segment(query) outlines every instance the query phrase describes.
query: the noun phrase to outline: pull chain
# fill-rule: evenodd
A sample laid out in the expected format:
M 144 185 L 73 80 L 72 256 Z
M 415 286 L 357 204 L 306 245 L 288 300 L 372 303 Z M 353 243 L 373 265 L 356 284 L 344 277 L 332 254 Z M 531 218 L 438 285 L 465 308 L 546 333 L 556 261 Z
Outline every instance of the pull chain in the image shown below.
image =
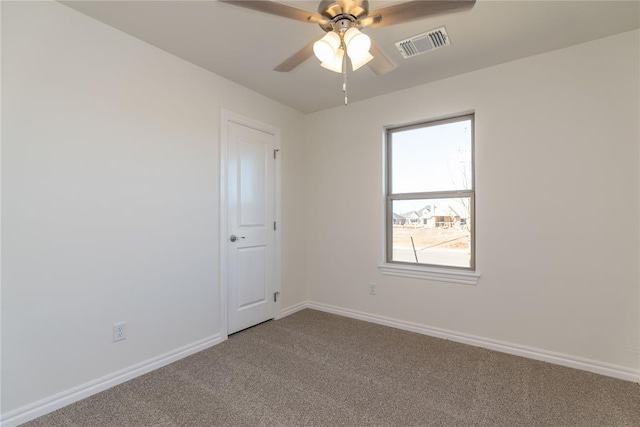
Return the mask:
M 344 104 L 346 107 L 348 102 L 347 85 L 347 69 L 346 62 L 347 64 L 346 54 L 343 60 L 343 84 L 344 100 Z
M 346 42 L 345 44 L 343 39 L 342 44 L 344 52 L 342 66 L 343 82 L 344 104 L 346 107 L 348 103 L 347 82 L 347 51 Z M 342 36 L 341 34 L 341 38 L 342 40 Z

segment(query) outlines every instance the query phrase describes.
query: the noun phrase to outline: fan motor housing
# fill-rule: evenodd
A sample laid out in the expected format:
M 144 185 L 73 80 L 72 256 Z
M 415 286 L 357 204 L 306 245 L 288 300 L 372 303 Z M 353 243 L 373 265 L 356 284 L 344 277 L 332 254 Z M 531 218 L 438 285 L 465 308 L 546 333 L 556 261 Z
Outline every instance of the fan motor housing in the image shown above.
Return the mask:
M 344 0 L 340 1 L 330 0 L 322 0 L 318 7 L 318 13 L 327 19 L 332 20 L 337 16 L 344 14 L 353 16 L 356 20 L 364 18 L 368 15 L 369 8 L 369 4 L 368 0 L 357 1 L 351 0 Z

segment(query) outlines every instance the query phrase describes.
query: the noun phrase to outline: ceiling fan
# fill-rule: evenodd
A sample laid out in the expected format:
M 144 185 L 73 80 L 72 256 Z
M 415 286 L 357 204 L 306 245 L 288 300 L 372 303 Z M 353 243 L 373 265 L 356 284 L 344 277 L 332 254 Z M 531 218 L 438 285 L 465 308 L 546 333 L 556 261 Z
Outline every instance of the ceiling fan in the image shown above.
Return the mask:
M 349 58 L 354 71 L 366 64 L 377 75 L 382 75 L 394 69 L 395 65 L 371 39 L 360 31 L 364 27 L 382 27 L 438 15 L 468 10 L 474 6 L 476 0 L 413 0 L 380 8 L 369 12 L 369 0 L 321 0 L 318 7 L 318 14 L 269 0 L 219 0 L 222 2 L 270 14 L 300 21 L 318 24 L 326 34 L 322 37 L 313 41 L 274 68 L 277 72 L 289 72 L 315 54 L 323 67 L 336 72 L 342 73 L 344 77 L 343 88 L 346 103 L 346 82 L 347 58 Z

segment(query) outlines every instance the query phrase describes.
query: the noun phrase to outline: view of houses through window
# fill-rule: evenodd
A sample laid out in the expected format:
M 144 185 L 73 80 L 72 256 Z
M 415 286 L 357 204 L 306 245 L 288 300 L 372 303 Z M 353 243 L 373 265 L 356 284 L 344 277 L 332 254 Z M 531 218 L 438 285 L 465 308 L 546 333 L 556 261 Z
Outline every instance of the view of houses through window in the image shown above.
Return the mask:
M 473 214 L 474 193 L 473 180 L 473 116 L 467 116 L 387 130 L 387 262 L 463 268 L 474 269 Z

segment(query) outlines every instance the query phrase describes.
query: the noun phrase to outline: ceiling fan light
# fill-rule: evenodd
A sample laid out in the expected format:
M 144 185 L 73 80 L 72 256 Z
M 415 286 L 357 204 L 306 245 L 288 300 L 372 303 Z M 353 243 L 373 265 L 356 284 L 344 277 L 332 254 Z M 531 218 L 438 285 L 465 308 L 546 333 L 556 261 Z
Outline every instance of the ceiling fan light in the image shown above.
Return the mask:
M 315 42 L 313 46 L 313 50 L 315 55 L 321 62 L 325 63 L 329 63 L 333 60 L 337 53 L 339 49 L 340 45 L 340 38 L 338 34 L 332 31 L 329 31 L 319 40 Z
M 353 71 L 355 71 L 365 65 L 374 58 L 368 51 L 365 55 L 355 59 L 352 57 L 350 57 Z
M 349 57 L 353 59 L 363 57 L 368 53 L 371 46 L 371 41 L 370 37 L 363 33 L 359 31 L 356 27 L 351 27 L 344 35 L 344 40 L 347 47 L 347 52 Z
M 337 73 L 341 73 L 342 71 L 344 55 L 344 51 L 341 49 L 339 49 L 334 56 L 331 61 L 326 62 L 322 62 L 321 65 L 324 68 Z

